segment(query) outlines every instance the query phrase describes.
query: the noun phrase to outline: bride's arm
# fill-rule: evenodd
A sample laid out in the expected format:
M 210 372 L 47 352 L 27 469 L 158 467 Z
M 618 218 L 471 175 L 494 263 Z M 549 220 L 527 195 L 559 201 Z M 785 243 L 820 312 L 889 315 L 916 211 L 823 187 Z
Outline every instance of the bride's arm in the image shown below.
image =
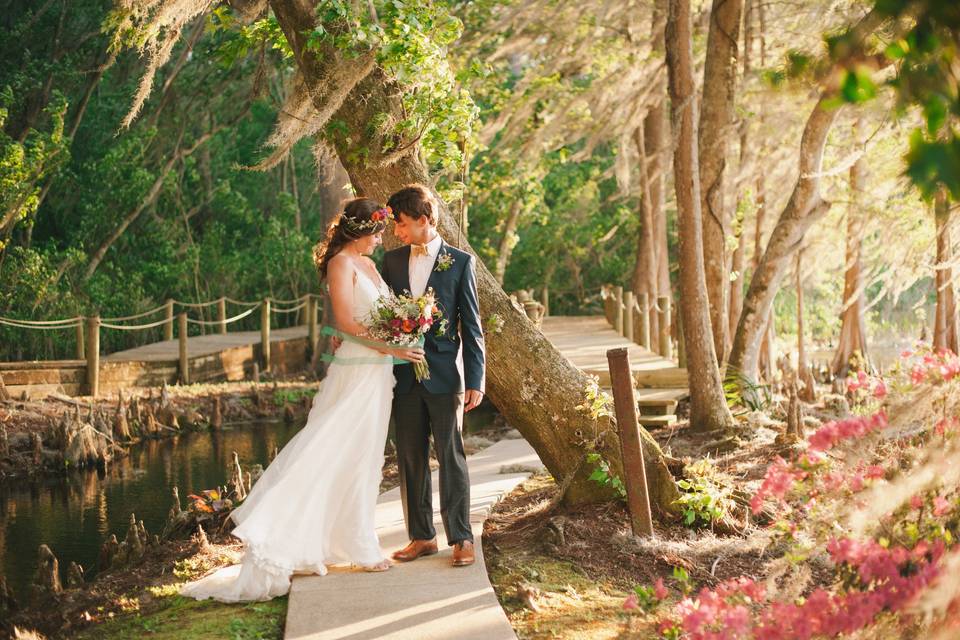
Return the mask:
M 354 303 L 354 288 L 353 284 L 354 270 L 347 258 L 339 255 L 332 258 L 328 266 L 327 277 L 333 314 L 334 324 L 340 332 L 367 340 L 371 340 L 366 334 L 366 328 L 355 320 L 352 315 L 352 311 Z

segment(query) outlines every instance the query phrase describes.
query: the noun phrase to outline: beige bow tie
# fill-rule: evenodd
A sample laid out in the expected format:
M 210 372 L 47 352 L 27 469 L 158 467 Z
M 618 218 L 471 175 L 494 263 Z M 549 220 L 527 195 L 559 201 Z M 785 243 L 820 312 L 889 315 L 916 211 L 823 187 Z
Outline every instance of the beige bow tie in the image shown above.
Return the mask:
M 429 254 L 428 249 L 426 244 L 420 244 L 412 243 L 411 246 L 412 255 L 416 257 L 417 256 L 428 256 Z

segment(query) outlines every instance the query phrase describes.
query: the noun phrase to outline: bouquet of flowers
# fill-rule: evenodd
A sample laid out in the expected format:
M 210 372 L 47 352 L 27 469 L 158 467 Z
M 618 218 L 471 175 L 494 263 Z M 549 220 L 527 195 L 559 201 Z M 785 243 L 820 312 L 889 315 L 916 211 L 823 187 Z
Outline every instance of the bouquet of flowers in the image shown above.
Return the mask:
M 385 296 L 380 298 L 372 311 L 369 326 L 369 334 L 374 338 L 395 346 L 415 347 L 423 345 L 425 335 L 438 323 L 440 334 L 445 333 L 447 321 L 436 303 L 434 291 L 429 287 L 423 296 L 417 297 L 411 295 Z M 430 378 L 427 362 L 414 363 L 414 372 L 418 381 Z

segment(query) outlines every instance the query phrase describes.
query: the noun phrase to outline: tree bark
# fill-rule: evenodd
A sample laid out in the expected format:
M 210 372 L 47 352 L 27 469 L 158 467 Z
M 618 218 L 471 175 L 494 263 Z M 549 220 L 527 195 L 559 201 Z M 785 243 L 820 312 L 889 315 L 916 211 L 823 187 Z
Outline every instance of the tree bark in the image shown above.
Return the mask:
M 724 360 L 729 347 L 728 320 L 729 261 L 726 246 L 730 216 L 725 200 L 725 184 L 730 135 L 732 131 L 740 23 L 744 0 L 713 0 L 706 49 L 704 73 L 702 107 L 699 125 L 699 151 L 700 205 L 703 221 L 703 248 L 707 291 L 715 351 L 720 363 Z
M 935 320 L 933 339 L 933 346 L 935 350 L 945 349 L 958 353 L 958 337 L 954 286 L 952 282 L 952 269 L 950 265 L 953 257 L 952 252 L 950 228 L 950 219 L 951 213 L 949 199 L 942 189 L 935 197 L 934 207 L 936 230 L 936 264 L 935 269 L 936 297 Z
M 505 224 L 504 231 L 499 243 L 497 256 L 494 269 L 494 275 L 498 283 L 502 286 L 506 270 L 514 247 L 516 243 L 515 235 L 523 203 L 520 199 L 516 199 L 511 205 Z
M 733 278 L 730 283 L 728 309 L 728 337 L 735 333 L 737 323 L 743 304 L 746 256 L 746 216 L 742 200 L 737 208 L 734 232 L 736 237 L 737 244 L 733 254 L 731 267 Z M 752 147 L 752 143 L 749 118 L 742 118 L 740 125 L 740 141 L 738 177 L 734 191 L 737 195 L 744 192 L 744 186 L 752 175 L 755 162 L 756 152 Z M 754 0 L 746 0 L 743 21 L 744 28 L 742 62 L 742 85 L 745 85 L 751 72 L 752 49 L 754 36 L 753 21 L 754 16 L 753 5 Z M 754 199 L 756 203 L 756 193 Z
M 841 312 L 841 329 L 837 350 L 831 365 L 832 373 L 838 377 L 846 377 L 849 371 L 851 359 L 857 353 L 865 365 L 867 360 L 866 325 L 865 316 L 866 298 L 864 289 L 862 259 L 863 235 L 866 217 L 863 211 L 863 195 L 866 189 L 867 169 L 865 157 L 861 156 L 850 169 L 849 175 L 851 194 L 851 205 L 848 209 L 847 218 L 843 304 Z M 862 117 L 857 119 L 855 126 L 855 134 L 861 147 L 865 142 Z
M 693 73 L 690 0 L 673 0 L 669 5 L 666 27 L 666 51 L 673 137 L 676 144 L 673 162 L 678 217 L 680 306 L 683 333 L 686 345 L 691 401 L 691 427 L 698 431 L 728 430 L 733 424 L 733 419 L 725 400 L 709 317 L 705 313 L 708 307 L 702 239 L 697 143 L 697 107 Z
M 802 258 L 803 250 L 799 249 L 796 256 L 795 273 L 795 284 L 797 300 L 796 318 L 798 358 L 797 363 L 797 381 L 803 383 L 803 388 L 798 391 L 798 396 L 805 401 L 811 402 L 815 400 L 815 391 L 813 378 L 807 361 L 805 345 L 804 324 L 803 316 L 804 312 L 804 299 L 802 277 Z
M 610 498 L 608 493 L 587 478 L 592 470 L 586 462 L 586 454 L 593 448 L 610 461 L 613 472 L 622 475 L 618 437 L 613 419 L 605 416 L 595 420 L 576 407 L 583 402 L 590 380 L 583 372 L 572 366 L 510 300 L 486 266 L 477 259 L 476 278 L 486 333 L 487 391 L 494 404 L 535 449 L 546 467 L 565 489 L 565 500 L 579 502 Z M 376 116 L 402 119 L 401 90 L 377 66 L 346 96 L 335 115 L 348 133 L 334 132 L 332 141 L 358 194 L 385 201 L 391 193 L 409 183 L 432 183 L 418 157 L 416 144 L 387 158 L 379 134 L 368 125 Z M 271 4 L 313 96 L 325 96 L 339 80 L 329 72 L 329 59 L 304 54 L 305 34 L 314 30 L 315 13 L 301 10 L 305 5 L 302 0 L 271 0 Z M 678 490 L 659 447 L 647 431 L 641 430 L 652 502 L 662 511 L 675 513 Z M 466 238 L 462 238 L 455 218 L 443 205 L 437 229 L 446 240 L 475 255 Z M 365 161 L 354 152 L 359 146 L 371 150 Z M 299 62 L 309 58 L 316 69 Z M 501 322 L 490 323 L 495 316 Z
M 732 346 L 728 369 L 730 375 L 742 376 L 743 380 L 753 382 L 757 381 L 760 348 L 775 296 L 792 255 L 800 245 L 807 230 L 830 209 L 830 203 L 822 199 L 819 190 L 819 176 L 827 134 L 840 109 L 825 106 L 830 96 L 825 94 L 820 98 L 808 119 L 801 139 L 798 177 L 793 191 L 779 218 L 751 280 Z
M 658 276 L 655 243 L 655 228 L 656 204 L 654 200 L 652 182 L 645 138 L 645 124 L 636 129 L 635 138 L 640 160 L 640 176 L 642 187 L 640 202 L 640 219 L 635 266 L 631 284 L 632 291 L 636 294 L 647 294 L 649 301 L 655 302 L 658 295 L 657 280 Z M 658 335 L 658 316 L 650 313 L 650 336 Z M 654 161 L 659 172 L 659 161 Z M 658 191 L 657 198 L 662 197 Z M 634 313 L 631 309 L 627 313 Z

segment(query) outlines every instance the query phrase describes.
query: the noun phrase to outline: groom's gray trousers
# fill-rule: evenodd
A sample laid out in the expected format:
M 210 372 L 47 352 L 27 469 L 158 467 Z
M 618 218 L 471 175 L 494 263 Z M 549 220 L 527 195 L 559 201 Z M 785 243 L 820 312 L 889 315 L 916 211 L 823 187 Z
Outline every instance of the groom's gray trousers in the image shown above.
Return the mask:
M 409 391 L 395 394 L 393 404 L 402 502 L 409 539 L 428 540 L 437 536 L 433 521 L 432 485 L 429 461 L 429 437 L 432 433 L 439 466 L 440 511 L 448 544 L 452 545 L 465 540 L 474 540 L 469 520 L 470 490 L 467 466 L 462 437 L 463 393 L 431 393 L 420 383 L 415 383 Z

